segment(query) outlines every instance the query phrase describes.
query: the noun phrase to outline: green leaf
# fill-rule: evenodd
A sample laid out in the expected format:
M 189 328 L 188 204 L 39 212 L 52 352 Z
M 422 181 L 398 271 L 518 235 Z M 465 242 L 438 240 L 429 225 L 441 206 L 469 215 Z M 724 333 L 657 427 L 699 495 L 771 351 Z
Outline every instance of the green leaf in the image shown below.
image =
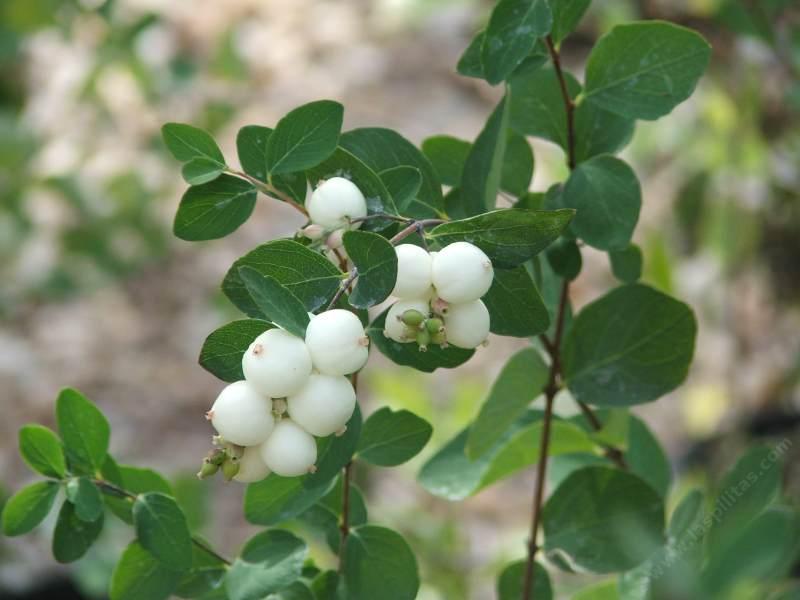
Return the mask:
M 435 454 L 423 467 L 418 477 L 421 484 L 432 494 L 450 500 L 463 500 L 495 482 L 537 462 L 539 449 L 538 442 L 542 432 L 541 411 L 528 410 L 514 422 L 488 450 L 475 460 L 469 460 L 465 450 L 470 429 L 464 429 Z M 552 436 L 549 454 L 554 456 L 564 453 L 594 450 L 594 443 L 580 427 L 565 421 L 555 420 L 552 425 Z
M 618 25 L 598 40 L 589 57 L 586 68 L 586 87 L 583 99 L 624 117 L 653 120 L 665 115 L 690 96 L 709 62 L 711 47 L 697 32 L 673 24 L 659 21 L 648 21 Z
M 341 129 L 344 108 L 341 104 L 328 100 L 320 100 L 303 105 L 293 110 L 280 120 L 267 141 L 266 152 L 266 163 L 268 172 L 272 175 L 306 170 L 319 164 L 333 154 L 337 146 Z
M 551 36 L 555 44 L 558 44 L 574 31 L 583 15 L 586 11 L 590 4 L 591 0 L 556 0 L 551 2 L 553 21 L 551 32 Z
M 495 109 L 475 141 L 465 162 L 461 182 L 462 204 L 467 215 L 471 216 L 480 214 L 495 207 L 501 180 L 505 151 L 509 118 L 510 92 L 507 92 Z
M 645 560 L 662 542 L 664 527 L 664 502 L 650 486 L 633 474 L 605 467 L 591 466 L 572 473 L 555 491 L 545 505 L 542 517 L 546 554 L 565 558 L 577 567 L 598 573 L 604 573 L 630 569 Z
M 623 160 L 607 155 L 600 155 L 580 164 L 570 175 L 563 189 L 561 200 L 563 206 L 576 209 L 577 213 L 571 225 L 574 232 L 588 244 L 602 250 L 612 250 L 624 248 L 628 245 L 637 222 L 641 205 L 641 188 L 634 172 Z
M 625 459 L 630 468 L 631 472 L 637 475 L 652 486 L 662 497 L 667 498 L 672 477 L 672 470 L 669 460 L 660 444 L 651 431 L 641 419 L 632 415 L 629 420 L 628 447 L 625 453 Z
M 182 175 L 185 181 L 191 185 L 200 185 L 217 179 L 224 171 L 225 166 L 213 160 L 202 157 L 196 157 L 183 165 L 182 171 Z
M 239 270 L 239 274 L 252 298 L 265 317 L 291 334 L 303 338 L 310 319 L 302 302 L 285 286 L 272 277 L 263 275 L 253 267 L 243 265 Z
M 63 563 L 73 562 L 83 557 L 102 532 L 104 521 L 102 506 L 98 517 L 92 521 L 79 518 L 76 505 L 66 500 L 61 507 L 53 535 L 52 548 L 53 555 L 58 562 Z
M 526 561 L 518 561 L 508 565 L 500 574 L 497 584 L 497 600 L 518 600 L 523 597 L 523 588 L 526 566 Z M 548 573 L 537 561 L 534 565 L 534 585 L 531 591 L 531 597 L 537 600 L 552 600 L 553 596 L 551 585 Z
M 457 72 L 463 76 L 483 79 L 485 75 L 481 57 L 483 44 L 485 35 L 485 28 L 475 34 L 470 43 L 461 56 L 457 64 Z
M 342 176 L 351 180 L 359 189 L 365 197 L 369 214 L 382 213 L 397 214 L 398 210 L 389 192 L 379 174 L 360 157 L 343 148 L 339 147 L 329 158 L 312 169 L 307 170 L 307 175 L 312 185 L 318 185 L 321 181 L 334 176 Z
M 22 535 L 31 531 L 44 520 L 52 507 L 60 485 L 54 481 L 41 481 L 23 488 L 7 500 L 3 508 L 2 517 L 2 528 L 5 535 L 10 537 Z
M 299 518 L 313 528 L 323 533 L 326 541 L 331 551 L 338 554 L 341 542 L 341 534 L 340 529 L 342 506 L 342 497 L 343 491 L 341 477 L 336 479 L 336 484 L 322 500 L 303 513 Z M 354 485 L 350 483 L 349 500 L 349 513 L 348 524 L 352 527 L 364 524 L 367 520 L 367 511 L 362 492 Z
M 397 277 L 397 257 L 394 247 L 384 238 L 374 233 L 362 231 L 346 231 L 343 236 L 343 243 L 349 257 L 358 271 L 358 276 L 355 288 L 349 296 L 348 300 L 351 305 L 358 308 L 368 308 L 380 303 L 388 297 L 393 290 Z
M 308 551 L 305 542 L 288 531 L 277 529 L 273 529 L 256 535 L 247 542 L 240 555 L 231 567 L 225 581 L 225 586 L 231 600 L 260 600 L 287 587 L 299 578 Z
M 76 390 L 67 388 L 61 391 L 56 402 L 56 416 L 58 427 L 70 465 L 74 468 L 79 467 L 86 472 L 94 472 L 100 469 L 105 459 L 108 447 L 110 434 L 110 428 L 107 420 L 97 407 Z
M 427 138 L 422 144 L 422 151 L 432 164 L 437 173 L 442 184 L 450 186 L 458 186 L 461 181 L 464 165 L 472 146 L 470 142 L 446 135 L 438 135 Z
M 710 547 L 717 549 L 723 546 L 746 524 L 752 521 L 779 497 L 782 484 L 782 472 L 780 454 L 777 450 L 764 446 L 755 446 L 746 452 L 725 475 L 720 483 L 714 507 L 714 523 L 709 532 Z
M 328 570 L 317 575 L 312 582 L 312 587 L 314 594 L 315 600 L 345 600 L 340 594 L 342 579 L 336 571 Z
M 227 565 L 217 556 L 202 548 L 198 544 L 194 544 L 192 548 L 193 556 L 192 569 L 183 574 L 175 589 L 175 595 L 184 598 L 200 598 L 207 600 L 209 594 L 218 594 L 224 597 L 224 578 L 227 572 Z
M 421 352 L 415 343 L 399 343 L 384 335 L 385 321 L 389 309 L 387 309 L 372 322 L 367 329 L 367 334 L 370 338 L 371 342 L 384 355 L 397 364 L 411 367 L 424 372 L 430 373 L 439 368 L 454 368 L 464 363 L 472 357 L 474 350 L 461 349 L 454 346 L 443 348 L 434 344 L 430 344 L 426 352 Z
M 414 203 L 422 185 L 423 179 L 420 170 L 415 167 L 407 166 L 398 166 L 380 172 L 379 176 L 393 200 L 396 208 L 401 212 Z
M 481 49 L 481 57 L 486 80 L 493 85 L 505 80 L 531 52 L 537 39 L 549 32 L 552 24 L 552 15 L 547 0 L 500 0 L 492 12 L 484 34 Z
M 134 494 L 139 494 L 147 492 L 160 492 L 170 496 L 174 494 L 169 484 L 163 477 L 153 470 L 125 465 L 116 465 L 108 455 L 102 471 L 104 479 Z M 133 525 L 133 517 L 132 513 L 133 501 L 128 498 L 122 498 L 111 492 L 105 492 L 105 503 L 113 513 L 126 523 Z
M 448 222 L 437 226 L 427 234 L 428 238 L 442 246 L 458 241 L 466 241 L 476 245 L 484 251 L 491 259 L 495 268 L 511 269 L 529 260 L 555 240 L 570 222 L 574 214 L 573 210 L 565 209 L 553 211 L 541 211 L 511 208 L 498 210 L 461 220 Z
M 575 279 L 579 274 L 582 268 L 582 258 L 580 250 L 576 242 L 573 240 L 562 238 L 553 243 L 547 250 L 546 255 L 547 259 L 554 272 L 560 277 L 571 281 Z
M 625 118 L 603 109 L 592 103 L 586 102 L 581 104 L 575 109 L 574 128 L 574 148 L 576 165 L 599 154 L 613 154 L 619 151 L 629 143 L 633 136 L 635 125 L 635 120 Z
M 621 250 L 609 251 L 609 257 L 612 271 L 615 277 L 620 281 L 624 283 L 634 283 L 641 277 L 643 260 L 641 249 L 635 244 L 630 244 Z
M 68 480 L 66 487 L 66 494 L 67 498 L 75 507 L 75 514 L 81 521 L 92 522 L 103 516 L 103 499 L 96 485 L 88 477 L 78 477 Z
M 563 348 L 563 366 L 568 387 L 577 400 L 600 406 L 623 406 L 649 402 L 674 389 L 684 381 L 693 355 L 696 325 L 693 313 L 688 306 L 647 286 L 633 284 L 617 288 L 584 308 L 574 320 Z
M 222 175 L 215 180 L 205 184 L 191 187 L 184 193 L 174 220 L 173 231 L 176 236 L 187 241 L 203 241 L 221 238 L 233 232 L 248 219 L 254 209 L 257 193 L 255 187 L 245 180 L 229 175 Z
M 182 573 L 169 569 L 157 560 L 138 543 L 134 541 L 125 550 L 120 560 L 115 567 L 111 578 L 110 593 L 111 600 L 167 600 L 177 585 Z
M 317 472 L 299 477 L 281 477 L 273 473 L 260 482 L 251 484 L 247 487 L 244 504 L 245 516 L 249 522 L 261 525 L 273 525 L 290 519 L 304 512 L 329 492 L 331 487 L 342 468 L 350 461 L 356 449 L 361 431 L 361 414 L 358 406 L 347 425 L 346 431 L 342 436 L 317 439 L 318 451 Z
M 549 377 L 549 369 L 535 348 L 525 348 L 512 356 L 504 366 L 491 388 L 487 397 L 482 405 L 479 413 L 469 431 L 466 447 L 466 454 L 469 459 L 475 460 L 488 451 L 514 423 L 538 395 L 542 393 Z
M 507 141 L 501 177 L 501 188 L 506 191 L 516 196 L 521 196 L 527 193 L 533 175 L 534 165 L 534 156 L 530 145 L 524 137 L 510 131 L 507 135 Z
M 572 597 L 572 600 L 621 600 L 618 592 L 616 580 L 609 580 L 593 584 L 581 590 Z
M 173 498 L 158 492 L 148 492 L 137 497 L 133 507 L 133 518 L 138 540 L 144 548 L 169 568 L 179 571 L 188 570 L 192 565 L 192 542 L 185 516 Z
M 257 319 L 242 319 L 227 324 L 217 329 L 206 338 L 199 356 L 199 364 L 208 371 L 220 379 L 227 382 L 234 382 L 244 379 L 241 364 L 242 358 L 247 349 L 256 337 L 265 331 L 274 327 L 272 323 Z
M 482 299 L 491 316 L 490 329 L 494 334 L 518 337 L 528 337 L 537 335 L 547 330 L 550 320 L 546 307 L 525 266 L 520 266 L 513 269 L 496 269 L 491 288 Z
M 344 550 L 344 578 L 347 600 L 415 600 L 420 584 L 415 557 L 405 540 L 397 533 L 387 528 L 367 525 L 352 529 L 347 538 Z
M 419 149 L 395 131 L 383 128 L 359 128 L 341 134 L 340 145 L 356 156 L 375 171 L 379 173 L 398 166 L 410 166 L 420 170 L 422 181 L 417 197 L 413 203 L 406 206 L 397 206 L 404 216 L 415 218 L 423 218 L 439 216 L 443 208 L 443 199 L 441 185 L 432 165 Z
M 430 439 L 433 430 L 430 424 L 422 418 L 407 410 L 392 411 L 390 407 L 383 407 L 371 415 L 365 422 L 357 451 L 358 457 L 374 465 L 390 467 L 401 464 L 411 459 L 421 451 Z
M 46 427 L 36 424 L 28 424 L 21 428 L 19 434 L 19 451 L 22 457 L 31 469 L 45 476 L 60 479 L 64 478 L 66 473 L 66 467 L 62 445 L 56 434 Z
M 262 182 L 268 182 L 266 155 L 266 148 L 268 140 L 273 130 L 262 126 L 250 125 L 241 128 L 237 134 L 236 143 L 239 160 L 243 170 L 247 174 Z M 301 172 L 272 176 L 272 183 L 276 188 L 287 194 L 299 204 L 304 204 L 307 191 L 307 185 L 305 175 Z
M 188 162 L 199 157 L 222 166 L 225 164 L 224 156 L 212 136 L 203 130 L 186 124 L 176 123 L 167 123 L 162 128 L 162 135 L 166 146 L 176 159 L 183 162 Z
M 234 262 L 226 275 L 222 284 L 222 290 L 235 306 L 251 317 L 261 317 L 262 313 L 250 296 L 239 274 L 239 269 L 244 266 L 255 268 L 261 275 L 272 277 L 286 287 L 303 302 L 307 311 L 312 312 L 327 303 L 337 290 L 342 280 L 342 274 L 333 264 L 320 254 L 295 241 L 287 240 L 275 240 L 259 246 Z

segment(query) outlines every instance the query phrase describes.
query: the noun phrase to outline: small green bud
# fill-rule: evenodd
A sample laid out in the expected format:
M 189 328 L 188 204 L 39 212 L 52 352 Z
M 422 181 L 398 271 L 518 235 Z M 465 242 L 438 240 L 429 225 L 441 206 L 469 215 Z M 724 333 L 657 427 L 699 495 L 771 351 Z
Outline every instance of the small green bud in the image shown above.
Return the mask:
M 419 327 L 425 320 L 426 316 L 421 312 L 417 310 L 413 309 L 409 309 L 404 312 L 401 316 L 401 321 L 406 325 L 410 327 Z
M 425 327 L 430 334 L 434 334 L 439 333 L 444 331 L 444 325 L 442 320 L 436 317 L 425 320 Z
M 442 327 L 442 330 L 431 334 L 431 342 L 438 345 L 443 348 L 445 348 L 448 346 L 447 342 L 446 333 Z
M 209 452 L 206 459 L 207 459 L 209 463 L 213 464 L 216 466 L 220 466 L 223 462 L 226 456 L 225 450 L 217 448 Z
M 203 462 L 201 469 L 197 474 L 198 479 L 204 479 L 213 476 L 219 470 L 219 466 L 210 462 L 207 457 Z
M 238 473 L 240 469 L 240 462 L 237 460 L 233 460 L 229 459 L 224 461 L 222 465 L 222 469 L 223 475 L 226 481 L 231 481 Z
M 416 339 L 420 351 L 423 352 L 427 351 L 427 347 L 431 340 L 431 336 L 429 332 L 425 329 L 424 329 L 417 332 Z

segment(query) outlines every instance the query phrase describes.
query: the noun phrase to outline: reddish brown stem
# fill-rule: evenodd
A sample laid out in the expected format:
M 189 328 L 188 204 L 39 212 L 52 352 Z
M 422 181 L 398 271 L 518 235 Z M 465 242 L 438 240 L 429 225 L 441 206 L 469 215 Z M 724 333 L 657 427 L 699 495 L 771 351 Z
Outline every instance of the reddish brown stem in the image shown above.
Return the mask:
M 557 78 L 565 106 L 567 131 L 567 162 L 570 169 L 574 169 L 576 164 L 575 149 L 574 118 L 575 104 L 569 93 L 565 76 L 561 64 L 560 54 L 556 48 L 551 36 L 548 35 L 545 40 Z

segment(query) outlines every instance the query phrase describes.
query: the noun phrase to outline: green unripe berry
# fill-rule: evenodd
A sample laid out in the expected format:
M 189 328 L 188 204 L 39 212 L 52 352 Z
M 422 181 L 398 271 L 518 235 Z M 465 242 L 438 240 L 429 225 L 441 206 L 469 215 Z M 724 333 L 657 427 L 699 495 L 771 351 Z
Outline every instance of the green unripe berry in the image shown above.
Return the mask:
M 446 334 L 443 327 L 441 330 L 431 334 L 431 342 L 438 345 L 442 347 L 447 347 L 447 341 Z
M 226 455 L 225 450 L 217 448 L 211 451 L 208 455 L 206 459 L 208 462 L 218 467 L 222 464 L 225 459 Z
M 438 318 L 430 318 L 425 321 L 425 328 L 430 334 L 434 334 L 439 333 L 444 331 L 444 325 L 442 320 Z
M 197 474 L 197 477 L 201 480 L 212 476 L 216 474 L 219 469 L 219 466 L 213 463 L 207 458 L 203 462 L 201 469 Z
M 224 477 L 226 481 L 231 481 L 238 473 L 240 468 L 240 464 L 238 459 L 234 460 L 228 459 L 223 462 L 221 469 Z
M 422 329 L 416 333 L 416 340 L 420 351 L 423 352 L 427 351 L 427 347 L 431 340 L 431 335 L 426 329 Z
M 423 313 L 417 310 L 413 309 L 409 309 L 404 312 L 401 316 L 401 321 L 406 325 L 410 327 L 418 327 L 425 321 L 426 317 Z

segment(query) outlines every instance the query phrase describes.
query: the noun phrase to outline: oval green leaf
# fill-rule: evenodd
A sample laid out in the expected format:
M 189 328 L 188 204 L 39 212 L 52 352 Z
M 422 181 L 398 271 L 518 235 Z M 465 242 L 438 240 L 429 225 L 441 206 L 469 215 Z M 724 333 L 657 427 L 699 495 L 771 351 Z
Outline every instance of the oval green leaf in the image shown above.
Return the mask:
M 201 241 L 217 239 L 232 233 L 249 218 L 254 208 L 257 194 L 256 188 L 245 180 L 229 175 L 222 175 L 213 181 L 200 185 L 192 186 L 184 193 L 174 220 L 173 229 L 176 236 L 187 241 Z
M 173 498 L 158 492 L 150 492 L 138 496 L 133 507 L 133 516 L 137 537 L 142 546 L 167 567 L 177 571 L 187 571 L 192 565 L 192 542 L 185 516 Z
M 28 533 L 41 523 L 51 510 L 60 485 L 54 481 L 41 481 L 23 488 L 6 501 L 2 513 L 2 528 L 5 535 L 11 537 L 22 535 Z
M 407 410 L 392 411 L 390 407 L 383 407 L 374 413 L 365 421 L 357 452 L 358 457 L 369 463 L 380 466 L 395 466 L 403 463 L 411 459 L 421 451 L 430 439 L 433 430 L 430 424 L 422 418 Z
M 199 358 L 199 364 L 205 369 L 223 381 L 230 382 L 241 381 L 244 377 L 241 365 L 243 355 L 256 337 L 265 331 L 274 327 L 272 323 L 257 319 L 242 319 L 227 324 L 217 329 L 207 337 L 202 347 Z
M 102 510 L 97 518 L 91 521 L 79 518 L 75 504 L 65 500 L 60 510 L 53 536 L 52 547 L 53 556 L 59 563 L 71 563 L 83 557 L 102 532 L 104 521 Z
M 239 270 L 239 274 L 254 303 L 265 317 L 288 332 L 303 339 L 310 319 L 302 302 L 285 286 L 272 277 L 263 275 L 253 267 L 243 265 Z
M 240 555 L 231 567 L 225 579 L 225 587 L 231 600 L 261 600 L 273 593 L 279 592 L 299 579 L 308 550 L 305 542 L 288 531 L 277 529 L 273 529 L 256 535 L 247 542 Z
M 115 567 L 111 578 L 110 593 L 111 600 L 167 600 L 177 585 L 182 573 L 167 568 L 137 542 L 132 542 L 125 550 L 120 560 Z
M 66 465 L 62 445 L 55 433 L 46 427 L 36 424 L 28 424 L 21 428 L 19 434 L 19 451 L 22 457 L 31 469 L 45 476 L 61 479 L 66 475 Z
M 90 474 L 100 470 L 105 460 L 109 442 L 110 428 L 107 420 L 100 410 L 77 390 L 66 388 L 60 392 L 56 402 L 56 418 L 60 435 L 71 467 Z
M 496 269 L 491 288 L 482 299 L 490 314 L 490 330 L 494 334 L 517 337 L 531 337 L 546 331 L 550 324 L 550 317 L 542 299 L 526 267 L 521 265 L 513 269 Z
M 344 245 L 348 255 L 358 272 L 355 288 L 349 295 L 348 300 L 351 305 L 357 308 L 368 308 L 380 303 L 388 297 L 394 288 L 397 277 L 397 257 L 394 247 L 383 237 L 374 233 L 362 231 L 346 231 L 343 237 Z
M 344 583 L 348 600 L 411 600 L 417 597 L 420 582 L 415 557 L 405 540 L 397 533 L 387 528 L 365 525 L 352 530 L 346 540 L 343 559 L 344 563 Z
M 265 158 L 268 172 L 272 175 L 302 171 L 317 165 L 329 157 L 336 149 L 341 129 L 344 109 L 341 104 L 328 100 L 320 100 L 303 105 L 293 110 L 280 120 L 267 141 Z

